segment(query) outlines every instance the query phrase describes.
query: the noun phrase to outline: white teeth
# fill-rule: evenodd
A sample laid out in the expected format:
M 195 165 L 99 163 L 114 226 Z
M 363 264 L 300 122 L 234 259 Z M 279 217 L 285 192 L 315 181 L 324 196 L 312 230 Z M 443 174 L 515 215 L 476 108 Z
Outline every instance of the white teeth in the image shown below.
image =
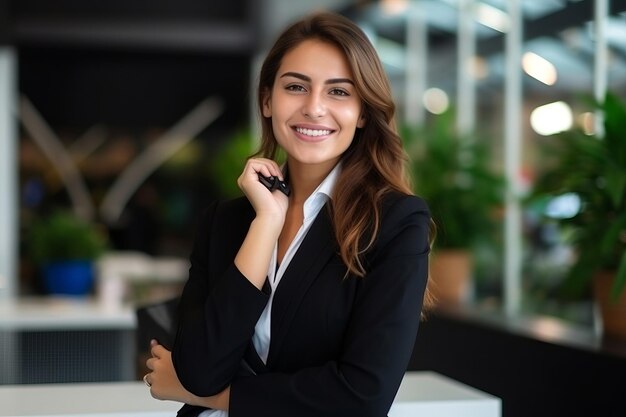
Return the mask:
M 297 132 L 308 136 L 312 136 L 314 137 L 328 135 L 331 133 L 331 130 L 318 130 L 301 128 L 297 127 L 296 130 Z

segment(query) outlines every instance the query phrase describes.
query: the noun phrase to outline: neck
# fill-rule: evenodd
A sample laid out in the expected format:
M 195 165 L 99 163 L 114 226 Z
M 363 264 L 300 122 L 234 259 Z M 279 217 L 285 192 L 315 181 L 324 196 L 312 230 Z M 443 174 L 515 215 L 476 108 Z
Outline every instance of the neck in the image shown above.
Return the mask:
M 289 182 L 292 192 L 290 200 L 291 203 L 302 204 L 313 192 L 332 170 L 338 161 L 333 161 L 322 164 L 303 164 L 292 160 L 288 160 L 288 170 Z

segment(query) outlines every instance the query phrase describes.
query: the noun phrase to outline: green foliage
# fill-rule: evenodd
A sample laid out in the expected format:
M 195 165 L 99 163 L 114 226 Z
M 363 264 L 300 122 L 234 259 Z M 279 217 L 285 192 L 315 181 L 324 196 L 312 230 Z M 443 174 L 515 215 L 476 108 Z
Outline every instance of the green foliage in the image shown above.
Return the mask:
M 505 179 L 493 169 L 490 151 L 487 143 L 477 137 L 462 137 L 455 132 L 454 112 L 447 112 L 434 118 L 431 124 L 420 129 L 403 128 L 401 133 L 410 157 L 415 192 L 427 201 L 438 229 L 438 234 L 435 245 L 439 248 L 471 248 L 482 239 L 488 239 L 492 237 L 498 223 L 497 213 L 502 207 Z
M 580 212 L 571 218 L 559 219 L 559 223 L 570 232 L 571 242 L 577 253 L 577 259 L 568 274 L 565 284 L 565 291 L 578 296 L 588 287 L 594 273 L 599 270 L 613 270 L 617 272 L 617 278 L 612 289 L 612 296 L 616 299 L 626 286 L 626 107 L 616 96 L 608 94 L 604 102 L 597 105 L 604 116 L 604 127 L 605 133 L 603 137 L 589 136 L 579 129 L 570 130 L 553 136 L 542 154 L 547 156 L 546 169 L 538 176 L 532 196 L 533 200 L 558 196 L 567 193 L 574 193 L 580 198 L 582 206 Z
M 58 211 L 46 217 L 36 220 L 32 225 L 30 229 L 27 242 L 31 257 L 36 263 L 41 264 L 57 261 L 78 260 L 92 260 L 98 257 L 106 247 L 106 240 L 100 230 L 92 224 L 85 222 L 66 212 Z
M 246 129 L 238 132 L 230 138 L 217 150 L 211 163 L 211 169 L 213 176 L 217 180 L 217 185 L 223 197 L 232 198 L 242 194 L 237 184 L 237 179 L 241 174 L 248 158 L 254 153 L 253 142 L 250 130 Z
M 217 185 L 223 198 L 230 198 L 240 196 L 241 192 L 237 184 L 237 180 L 243 171 L 246 162 L 257 150 L 256 143 L 252 135 L 251 129 L 244 129 L 237 132 L 223 144 L 218 149 L 214 156 L 210 167 L 213 178 L 217 180 Z M 276 156 L 276 161 L 279 165 L 285 162 L 287 156 L 282 149 L 279 149 Z

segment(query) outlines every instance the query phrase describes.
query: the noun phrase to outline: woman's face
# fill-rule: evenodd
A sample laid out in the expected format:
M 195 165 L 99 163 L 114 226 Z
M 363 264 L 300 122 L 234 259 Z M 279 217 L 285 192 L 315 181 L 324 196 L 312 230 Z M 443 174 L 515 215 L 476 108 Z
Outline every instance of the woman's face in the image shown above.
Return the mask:
M 273 132 L 279 144 L 286 152 L 289 158 L 303 164 L 323 164 L 329 169 L 336 164 L 342 154 L 351 144 L 357 127 L 362 127 L 364 123 L 361 113 L 361 98 L 357 95 L 348 61 L 341 50 L 329 43 L 318 40 L 306 40 L 290 51 L 284 56 L 276 76 L 271 94 L 266 97 L 263 104 L 263 116 L 272 119 Z

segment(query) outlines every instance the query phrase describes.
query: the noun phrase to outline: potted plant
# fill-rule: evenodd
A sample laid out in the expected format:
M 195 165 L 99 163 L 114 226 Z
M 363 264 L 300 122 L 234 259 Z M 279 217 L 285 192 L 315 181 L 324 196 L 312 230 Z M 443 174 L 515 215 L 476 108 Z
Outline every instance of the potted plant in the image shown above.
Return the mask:
M 40 268 L 45 290 L 50 294 L 71 295 L 79 296 L 87 294 L 91 290 L 93 283 L 93 262 L 104 250 L 106 245 L 104 236 L 97 227 L 76 217 L 69 213 L 62 211 L 56 211 L 50 215 L 35 221 L 30 228 L 28 238 L 28 246 L 32 259 Z
M 607 94 L 604 102 L 597 104 L 604 118 L 604 132 L 602 136 L 585 134 L 581 129 L 573 129 L 553 136 L 542 154 L 547 155 L 543 170 L 538 175 L 532 195 L 533 200 L 569 195 L 579 202 L 580 208 L 570 215 L 560 216 L 556 220 L 566 234 L 575 254 L 575 259 L 568 271 L 563 286 L 563 291 L 570 296 L 582 295 L 585 290 L 591 289 L 602 314 L 603 327 L 606 334 L 626 338 L 626 243 L 626 106 L 615 95 Z
M 437 230 L 430 270 L 434 283 L 433 291 L 440 302 L 459 303 L 467 301 L 478 248 L 492 242 L 499 222 L 497 217 L 502 205 L 504 190 L 504 179 L 492 166 L 489 146 L 481 137 L 458 135 L 455 129 L 454 113 L 449 111 L 435 117 L 430 124 L 422 128 L 413 129 L 406 127 L 402 129 L 406 148 L 409 154 L 415 192 L 428 202 Z

